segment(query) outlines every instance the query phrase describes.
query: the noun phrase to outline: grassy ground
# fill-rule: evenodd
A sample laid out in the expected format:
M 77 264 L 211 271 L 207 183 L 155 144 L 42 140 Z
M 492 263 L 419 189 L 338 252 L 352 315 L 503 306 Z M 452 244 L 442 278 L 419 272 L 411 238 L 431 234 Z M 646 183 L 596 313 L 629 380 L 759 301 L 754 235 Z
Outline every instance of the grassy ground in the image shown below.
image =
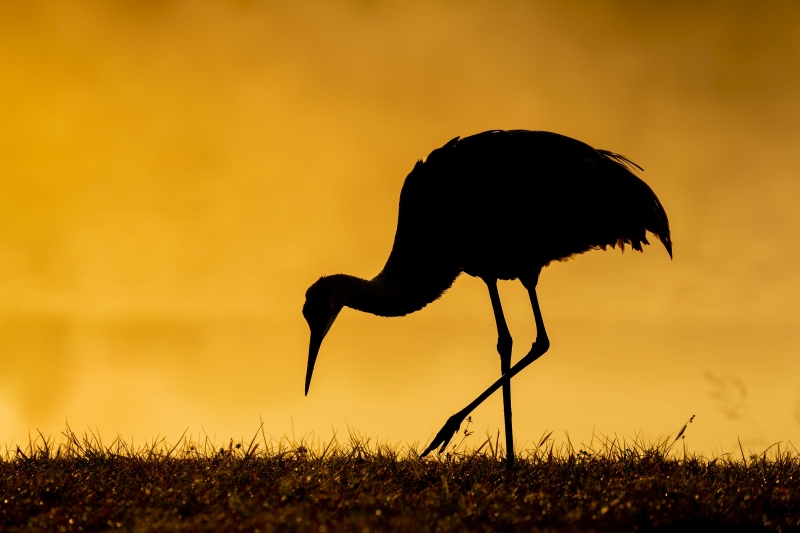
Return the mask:
M 13 447 L 0 460 L 0 531 L 91 531 L 113 529 L 140 531 L 359 531 L 592 531 L 685 530 L 687 526 L 708 531 L 800 531 L 800 453 L 776 446 L 759 456 L 725 456 L 711 460 L 683 453 L 680 440 L 671 439 L 648 445 L 605 439 L 591 449 L 577 450 L 570 445 L 555 446 L 548 434 L 537 447 L 524 451 L 515 469 L 507 469 L 492 437 L 477 450 L 468 451 L 455 444 L 445 456 L 420 460 L 415 450 L 370 445 L 367 439 L 352 437 L 345 444 L 332 441 L 311 446 L 262 438 L 218 448 L 207 440 L 196 444 L 185 438 L 172 447 L 161 441 L 136 449 L 119 439 L 106 446 L 92 433 L 80 438 L 67 429 L 59 445 L 40 436 L 24 449 Z

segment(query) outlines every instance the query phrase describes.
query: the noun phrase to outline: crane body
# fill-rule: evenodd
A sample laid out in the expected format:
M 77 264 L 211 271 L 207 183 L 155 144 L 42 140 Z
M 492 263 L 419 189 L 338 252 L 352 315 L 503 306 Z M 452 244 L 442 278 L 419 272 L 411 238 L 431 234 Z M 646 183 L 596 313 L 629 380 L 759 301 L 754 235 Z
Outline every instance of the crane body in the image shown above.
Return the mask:
M 555 133 L 523 130 L 492 130 L 464 138 L 457 137 L 418 162 L 406 178 L 400 194 L 398 223 L 393 246 L 384 268 L 371 281 L 341 274 L 322 277 L 307 290 L 303 313 L 312 330 L 306 378 L 306 395 L 322 340 L 343 306 L 385 317 L 401 316 L 417 311 L 439 298 L 462 272 L 482 279 L 488 288 L 498 332 L 497 349 L 501 358 L 501 377 L 468 408 L 453 416 L 424 453 L 446 446 L 463 418 L 497 388 L 503 388 L 508 464 L 514 461 L 511 415 L 510 378 L 541 355 L 549 346 L 535 291 L 541 269 L 554 261 L 561 261 L 590 250 L 629 245 L 640 252 L 649 232 L 657 236 L 672 257 L 672 246 L 667 216 L 655 193 L 631 171 L 639 167 L 624 157 Z M 519 279 L 530 294 L 538 336 L 530 352 L 511 368 L 512 339 L 504 318 L 497 290 L 497 280 Z

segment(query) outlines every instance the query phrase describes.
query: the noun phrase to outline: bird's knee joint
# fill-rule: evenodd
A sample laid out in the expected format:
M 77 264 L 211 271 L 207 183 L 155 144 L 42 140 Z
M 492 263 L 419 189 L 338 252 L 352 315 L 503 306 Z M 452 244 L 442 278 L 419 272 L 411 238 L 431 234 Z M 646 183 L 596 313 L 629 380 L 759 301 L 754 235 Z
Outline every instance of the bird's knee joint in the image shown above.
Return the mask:
M 510 361 L 511 357 L 513 341 L 512 337 L 509 335 L 499 335 L 497 343 L 497 350 L 503 361 Z
M 537 338 L 534 344 L 534 347 L 539 350 L 542 354 L 549 350 L 550 346 L 550 342 L 548 337 L 545 335 L 540 338 Z

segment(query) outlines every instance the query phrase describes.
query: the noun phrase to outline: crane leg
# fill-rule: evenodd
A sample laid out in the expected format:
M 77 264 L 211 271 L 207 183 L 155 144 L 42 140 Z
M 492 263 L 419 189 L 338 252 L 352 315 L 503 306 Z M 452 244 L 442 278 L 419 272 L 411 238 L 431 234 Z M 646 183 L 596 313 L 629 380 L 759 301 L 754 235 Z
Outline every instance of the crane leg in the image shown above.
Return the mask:
M 471 403 L 459 412 L 451 416 L 440 431 L 436 435 L 431 443 L 421 455 L 423 457 L 439 447 L 439 454 L 443 451 L 452 438 L 459 429 L 462 422 L 473 410 L 504 384 L 508 382 L 518 373 L 536 360 L 548 350 L 550 345 L 545 329 L 543 320 L 535 290 L 536 283 L 529 284 L 522 280 L 528 290 L 533 310 L 537 334 L 536 339 L 530 351 L 507 372 L 502 377 L 496 381 Z
M 505 375 L 511 369 L 511 358 L 513 341 L 502 310 L 496 279 L 484 279 L 489 291 L 491 301 L 498 333 L 497 350 L 500 356 L 501 366 L 501 375 Z M 502 384 L 504 415 L 507 466 L 513 466 L 515 461 L 513 439 L 511 393 L 511 384 L 509 379 Z

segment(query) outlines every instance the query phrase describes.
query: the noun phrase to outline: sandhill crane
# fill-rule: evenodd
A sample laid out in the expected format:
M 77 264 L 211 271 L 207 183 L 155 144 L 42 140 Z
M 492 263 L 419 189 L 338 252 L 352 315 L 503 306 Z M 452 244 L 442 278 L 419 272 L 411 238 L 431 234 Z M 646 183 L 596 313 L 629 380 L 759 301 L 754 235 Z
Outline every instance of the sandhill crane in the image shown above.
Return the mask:
M 308 289 L 303 312 L 311 332 L 305 388 L 307 396 L 320 345 L 343 306 L 385 317 L 402 316 L 421 309 L 441 296 L 462 272 L 482 279 L 487 285 L 498 332 L 497 350 L 501 361 L 501 377 L 472 403 L 451 417 L 422 455 L 438 448 L 443 451 L 467 415 L 497 389 L 503 388 L 507 464 L 514 464 L 510 379 L 548 350 L 549 343 L 535 291 L 541 270 L 553 261 L 560 261 L 589 250 L 628 245 L 641 252 L 648 230 L 662 242 L 671 257 L 672 247 L 667 216 L 654 191 L 631 171 L 639 166 L 620 154 L 593 148 L 579 141 L 550 132 L 520 130 L 492 131 L 452 140 L 432 152 L 424 162 L 420 160 L 406 178 L 400 196 L 398 223 L 393 247 L 383 270 L 370 281 L 343 274 L 322 277 Z M 519 279 L 530 295 L 536 329 L 536 339 L 529 353 L 511 367 L 512 339 L 504 317 L 497 288 L 497 280 Z

